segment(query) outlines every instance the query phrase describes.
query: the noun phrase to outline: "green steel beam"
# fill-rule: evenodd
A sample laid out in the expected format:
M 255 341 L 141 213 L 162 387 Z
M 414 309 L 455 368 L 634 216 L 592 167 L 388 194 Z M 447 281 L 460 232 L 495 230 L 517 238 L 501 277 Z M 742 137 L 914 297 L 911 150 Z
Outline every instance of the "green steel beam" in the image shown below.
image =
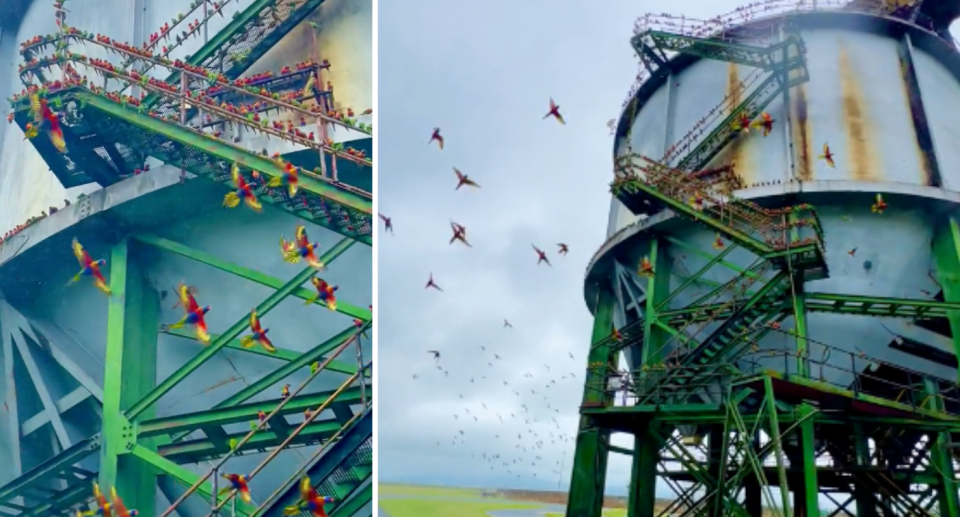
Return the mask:
M 226 407 L 242 403 L 280 382 L 297 371 L 307 367 L 324 355 L 334 350 L 354 336 L 357 332 L 356 327 L 350 327 L 307 352 L 298 360 L 284 365 L 266 375 L 217 405 L 213 408 Z M 367 329 L 371 325 L 368 321 L 362 329 Z
M 184 161 L 182 156 L 167 147 L 153 144 L 140 150 L 165 162 L 178 165 L 206 179 L 225 186 L 229 181 L 229 166 L 237 163 L 241 168 L 256 171 L 268 178 L 283 178 L 283 168 L 273 160 L 218 139 L 199 134 L 191 129 L 141 113 L 139 109 L 120 104 L 114 101 L 81 88 L 73 88 L 59 95 L 70 95 L 79 102 L 84 111 L 91 108 L 100 112 L 96 115 L 90 114 L 93 120 L 102 113 L 113 125 L 110 129 L 116 131 L 140 131 L 185 148 L 189 148 L 208 157 L 217 164 L 215 168 L 208 163 L 193 159 Z M 342 225 L 334 216 L 320 216 L 305 208 L 295 208 L 285 200 L 278 201 L 278 207 L 333 231 L 367 244 L 372 244 L 372 233 L 360 233 L 361 229 L 374 225 L 372 214 L 372 195 L 334 183 L 300 175 L 300 193 L 317 197 L 331 208 L 335 208 L 354 222 Z M 275 203 L 271 197 L 262 195 L 261 200 L 267 203 Z M 137 145 L 122 140 L 128 147 Z
M 936 276 L 943 291 L 945 302 L 960 303 L 960 226 L 955 216 L 948 216 L 936 226 L 933 242 L 934 259 L 936 270 Z M 960 359 L 960 310 L 949 310 L 946 315 L 950 325 L 955 355 Z M 960 368 L 958 368 L 957 377 L 960 383 Z
M 659 320 L 658 311 L 667 305 L 672 295 L 669 291 L 671 263 L 668 256 L 665 242 L 655 238 L 651 243 L 650 255 L 654 268 L 654 275 L 648 279 L 647 283 L 645 303 L 643 347 L 641 356 L 643 364 L 653 363 L 657 364 L 662 363 L 663 359 L 662 347 L 669 341 L 671 336 L 655 323 Z
M 948 318 L 951 311 L 960 311 L 960 302 L 941 302 L 934 300 L 907 299 L 822 293 L 806 293 L 805 298 L 810 311 L 890 317 L 923 318 Z
M 156 474 L 153 467 L 127 454 L 135 439 L 134 427 L 123 412 L 152 389 L 156 384 L 157 333 L 159 313 L 159 298 L 139 267 L 137 250 L 130 241 L 125 240 L 114 246 L 111 255 L 109 282 L 112 293 L 108 303 L 107 331 L 101 432 L 103 447 L 101 448 L 99 482 L 103 487 L 116 487 L 131 508 L 137 508 L 143 517 L 153 517 L 155 508 Z M 140 413 L 147 417 L 153 416 L 145 406 Z
M 235 423 L 257 421 L 258 411 L 278 406 L 283 400 L 282 398 L 212 409 L 205 411 L 144 420 L 138 424 L 138 439 L 192 431 L 210 427 L 219 427 Z M 318 407 L 330 398 L 334 391 L 327 391 L 318 393 L 296 396 L 284 406 L 278 415 L 301 414 L 307 409 Z M 350 387 L 343 391 L 336 399 L 338 403 L 358 404 L 363 400 L 360 387 Z M 371 395 L 368 387 L 367 398 Z
M 275 289 L 280 289 L 285 285 L 282 280 L 269 276 L 252 269 L 243 267 L 218 258 L 213 255 L 155 235 L 137 235 L 136 239 L 162 250 L 167 251 L 204 264 L 245 279 Z M 348 238 L 344 238 L 319 257 L 319 261 L 327 266 L 353 245 L 354 241 Z M 337 311 L 348 316 L 366 321 L 371 320 L 371 311 L 342 301 L 337 300 Z M 315 293 L 309 289 L 299 288 L 291 292 L 292 296 L 305 300 L 311 299 Z M 319 300 L 315 304 L 323 305 Z
M 287 362 L 295 360 L 302 354 L 295 351 L 277 347 L 275 352 L 271 353 L 260 347 L 244 348 L 241 343 L 241 339 L 234 339 L 225 346 L 227 348 L 235 349 L 241 352 L 272 358 Z M 176 337 L 199 342 L 193 332 L 187 329 L 179 328 L 169 329 L 161 330 L 161 333 Z M 211 340 L 217 339 L 219 334 L 211 334 Z
M 0 487 L 0 507 L 14 498 L 24 490 L 38 483 L 42 483 L 67 469 L 72 465 L 84 459 L 100 449 L 101 445 L 99 434 L 78 442 L 55 456 L 39 464 L 7 484 Z
M 303 353 L 277 347 L 275 353 L 271 353 L 260 347 L 244 348 L 241 343 L 241 339 L 234 339 L 227 344 L 226 347 L 243 352 L 276 359 L 287 362 L 296 361 Z M 325 367 L 329 371 L 351 375 L 357 372 L 357 364 L 334 359 Z M 180 328 L 176 329 L 168 329 L 160 332 L 170 335 L 190 340 L 199 343 L 194 333 L 189 330 Z M 216 340 L 220 335 L 211 332 L 211 340 Z
M 158 449 L 157 453 L 176 463 L 196 463 L 223 457 L 223 443 L 207 438 L 161 445 Z M 298 445 L 322 441 L 332 437 L 340 428 L 340 422 L 334 420 L 315 421 L 307 425 L 288 445 Z M 269 429 L 260 431 L 238 450 L 242 452 L 251 451 L 262 451 L 280 446 L 288 436 Z M 227 442 L 232 439 L 239 441 L 247 435 L 248 431 L 224 435 Z
M 176 124 L 169 123 L 142 113 L 136 109 L 129 108 L 88 91 L 77 89 L 72 94 L 86 105 L 94 107 L 110 116 L 120 118 L 146 130 L 163 135 L 169 139 L 207 152 L 232 162 L 238 163 L 256 170 L 271 177 L 283 177 L 282 167 L 267 157 L 237 148 L 218 139 L 200 137 L 197 133 Z M 355 193 L 307 176 L 302 176 L 298 179 L 300 188 L 336 203 L 367 214 L 372 213 L 372 200 L 361 196 Z
M 216 340 L 204 348 L 196 355 L 127 410 L 125 414 L 128 419 L 136 419 L 184 379 L 215 355 L 231 341 L 245 331 L 248 326 L 248 314 L 234 324 Z M 257 313 L 262 316 L 266 315 L 283 300 L 310 278 L 316 274 L 316 269 L 308 267 L 271 295 L 263 302 L 256 307 Z
M 941 517 L 960 517 L 960 484 L 956 479 L 957 470 L 952 459 L 950 447 L 952 440 L 950 432 L 942 432 L 935 436 L 936 443 L 932 446 L 930 453 L 930 464 L 940 477 L 937 492 L 937 499 L 940 504 Z M 945 404 L 940 392 L 939 383 L 926 379 L 924 383 L 924 391 L 934 410 L 941 411 L 946 411 Z M 931 435 L 927 439 L 935 439 Z
M 798 35 L 791 35 L 784 41 L 766 46 L 750 45 L 728 41 L 691 36 L 684 34 L 655 30 L 649 30 L 634 37 L 631 42 L 638 54 L 645 54 L 644 49 L 647 37 L 656 49 L 688 54 L 703 58 L 754 67 L 773 72 L 790 65 L 778 57 L 783 50 L 787 50 L 795 63 L 803 64 L 803 44 Z
M 225 400 L 215 405 L 211 410 L 216 410 L 242 404 L 262 392 L 298 371 L 308 368 L 316 361 L 320 360 L 323 356 L 334 350 L 348 340 L 354 337 L 357 331 L 356 327 L 351 326 L 300 356 L 297 360 L 288 363 L 269 373 L 254 383 Z M 188 433 L 179 433 L 172 438 L 174 442 L 183 439 Z M 369 327 L 370 323 L 367 323 L 364 329 Z
M 134 445 L 129 454 L 154 467 L 159 473 L 167 475 L 173 479 L 188 487 L 193 486 L 201 478 L 198 474 L 175 463 L 144 446 Z M 206 500 L 212 503 L 213 493 L 211 481 L 204 481 L 195 492 Z M 251 515 L 253 509 L 251 505 L 241 500 L 237 506 L 237 513 L 244 517 Z M 225 500 L 228 496 L 224 494 L 217 497 L 218 502 Z
M 811 405 L 804 403 L 799 406 L 799 418 L 803 420 L 800 430 L 800 442 L 803 472 L 802 497 L 807 509 L 807 515 L 816 515 L 815 510 L 819 508 L 819 487 L 816 461 L 817 457 L 815 427 L 815 416 L 810 416 L 815 410 Z
M 656 187 L 648 184 L 641 180 L 637 180 L 631 184 L 631 188 L 622 188 L 615 192 L 615 196 L 628 207 L 633 207 L 639 204 L 633 202 L 631 198 L 649 197 L 672 210 L 693 220 L 698 221 L 746 249 L 760 256 L 765 256 L 776 251 L 765 243 L 744 232 L 732 227 L 725 222 L 716 218 L 693 207 L 685 200 L 678 200 L 660 192 Z M 632 187 L 636 187 L 636 192 L 631 192 Z
M 566 517 L 600 517 L 602 510 L 609 453 L 607 446 L 611 434 L 609 429 L 604 429 L 597 427 L 590 417 L 582 414 L 578 425 L 579 431 L 576 436 L 576 443 Z M 611 402 L 602 389 L 598 390 L 591 387 L 605 384 L 606 372 L 613 358 L 607 346 L 592 346 L 588 356 L 587 375 L 583 397 L 582 407 L 607 407 Z M 616 298 L 610 285 L 605 282 L 599 284 L 591 343 L 595 343 L 609 337 L 613 326 Z
M 372 489 L 373 483 L 371 482 L 364 488 L 359 491 L 354 497 L 339 505 L 330 513 L 330 517 L 353 517 L 357 512 L 372 501 Z

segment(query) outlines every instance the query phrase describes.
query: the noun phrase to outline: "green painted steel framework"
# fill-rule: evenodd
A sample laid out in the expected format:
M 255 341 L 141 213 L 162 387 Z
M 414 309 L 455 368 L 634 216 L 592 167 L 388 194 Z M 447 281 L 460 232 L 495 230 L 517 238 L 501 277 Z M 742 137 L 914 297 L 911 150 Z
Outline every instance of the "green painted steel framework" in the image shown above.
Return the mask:
M 98 480 L 102 486 L 116 486 L 130 506 L 140 509 L 142 515 L 152 515 L 157 476 L 166 476 L 189 487 L 201 478 L 181 465 L 216 460 L 229 454 L 263 452 L 284 446 L 333 443 L 354 424 L 350 406 L 366 403 L 365 414 L 372 402 L 369 364 L 361 370 L 356 363 L 329 357 L 333 352 L 346 347 L 372 326 L 371 311 L 345 302 L 338 303 L 338 311 L 364 322 L 359 329 L 354 324 L 304 353 L 281 349 L 275 354 L 241 347 L 239 337 L 246 329 L 246 316 L 217 336 L 193 358 L 157 385 L 148 381 L 156 378 L 155 361 L 149 359 L 156 353 L 159 306 L 138 265 L 144 247 L 154 247 L 230 273 L 243 280 L 275 288 L 275 292 L 256 307 L 259 314 L 266 314 L 288 296 L 306 299 L 311 294 L 301 286 L 317 271 L 308 267 L 287 282 L 220 260 L 205 253 L 153 235 L 137 235 L 117 245 L 110 255 L 110 286 L 114 293 L 108 311 L 107 351 L 103 392 L 103 426 L 98 434 L 75 444 L 0 489 L 0 505 L 16 511 L 23 517 L 65 513 L 76 506 L 90 503 L 93 482 Z M 253 354 L 266 354 L 285 363 L 208 411 L 156 418 L 152 409 L 159 399 L 225 347 Z M 351 375 L 350 382 L 362 374 L 365 380 L 361 387 L 349 386 L 335 392 L 314 393 L 252 403 L 251 399 L 298 371 L 309 369 L 320 361 L 324 369 Z M 59 478 L 71 481 L 41 504 L 26 508 L 11 502 L 37 489 L 46 490 L 44 480 Z M 266 422 L 270 426 L 254 433 L 228 434 L 222 427 L 243 422 L 257 422 L 260 410 L 282 404 L 282 408 Z M 337 418 L 311 421 L 295 436 L 285 418 L 319 408 L 332 408 Z M 95 453 L 100 453 L 100 474 L 76 477 L 74 464 Z M 330 263 L 355 243 L 346 237 L 320 258 Z M 357 482 L 358 486 L 369 479 L 372 456 L 356 457 L 356 467 L 368 477 Z M 209 482 L 200 485 L 197 494 L 209 499 L 213 490 Z M 161 329 L 166 333 L 193 340 L 191 333 Z M 238 505 L 239 515 L 250 516 L 257 510 Z M 369 495 L 356 485 L 356 495 L 369 501 Z M 188 438 L 194 431 L 202 431 L 205 438 Z
M 109 278 L 113 295 L 109 303 L 106 356 L 103 389 L 87 386 L 102 399 L 102 426 L 100 432 L 69 447 L 0 488 L 0 506 L 5 514 L 27 517 L 64 514 L 92 503 L 92 483 L 117 488 L 127 503 L 145 517 L 154 515 L 156 485 L 162 476 L 175 481 L 214 504 L 216 471 L 201 477 L 182 465 L 208 461 L 221 463 L 237 453 L 270 453 L 255 473 L 287 446 L 321 444 L 311 464 L 302 468 L 325 473 L 313 480 L 321 490 L 332 490 L 339 498 L 331 513 L 338 517 L 351 517 L 371 502 L 372 446 L 370 438 L 356 439 L 371 428 L 371 366 L 336 358 L 348 347 L 366 338 L 373 323 L 370 310 L 339 300 L 337 310 L 357 322 L 304 353 L 279 348 L 275 354 L 242 347 L 239 339 L 248 324 L 246 317 L 212 338 L 212 342 L 166 379 L 155 383 L 157 332 L 195 340 L 191 333 L 159 326 L 158 302 L 144 275 L 140 259 L 146 247 L 180 256 L 275 290 L 255 308 L 263 316 L 289 296 L 309 300 L 312 292 L 303 286 L 317 271 L 308 267 L 289 280 L 275 278 L 156 235 L 136 234 L 124 239 L 111 251 Z M 229 182 L 229 165 L 237 163 L 243 173 L 257 172 L 273 178 L 284 174 L 273 160 L 201 134 L 155 114 L 183 104 L 165 90 L 151 89 L 142 109 L 82 83 L 60 90 L 43 92 L 53 103 L 93 125 L 89 129 L 118 172 L 124 172 L 133 157 L 152 156 L 218 183 Z M 322 4 L 322 0 L 257 0 L 238 12 L 230 23 L 189 59 L 190 64 L 216 70 L 234 80 Z M 319 259 L 328 265 L 356 242 L 371 244 L 371 195 L 342 184 L 301 177 L 302 202 L 270 190 L 258 192 L 265 201 L 345 236 Z M 159 418 L 153 411 L 158 401 L 224 348 L 281 359 L 283 365 L 207 411 Z M 72 139 L 67 131 L 69 154 L 61 157 L 43 137 L 32 141 L 62 181 L 80 169 L 105 185 L 117 181 L 102 173 L 108 168 L 103 158 Z M 299 388 L 288 398 L 252 403 L 254 397 L 299 371 L 309 370 L 317 363 L 322 363 L 307 381 L 327 370 L 349 375 L 349 379 L 336 391 L 302 394 Z M 242 422 L 258 422 L 260 409 L 276 408 L 251 432 L 231 435 L 223 427 Z M 272 507 L 233 503 L 237 516 L 258 517 L 272 511 Z M 100 473 L 86 472 L 75 464 L 98 453 Z M 185 85 L 192 95 L 210 84 L 191 76 Z M 128 54 L 115 77 L 124 85 L 122 72 L 138 59 Z M 14 117 L 23 128 L 28 118 L 20 103 Z M 205 22 L 232 1 L 225 0 L 207 12 Z M 304 422 L 295 428 L 284 417 L 305 414 Z M 25 506 L 15 501 L 37 500 L 37 493 L 44 493 L 41 503 Z M 63 479 L 58 490 L 49 489 L 48 479 Z M 333 410 L 334 419 L 318 419 L 325 408 Z M 221 507 L 234 496 L 235 492 L 216 498 Z M 174 85 L 184 74 L 176 71 L 166 82 Z M 301 472 L 292 470 L 286 484 L 295 483 Z M 65 52 L 59 55 L 64 63 L 77 56 Z M 126 155 L 118 155 L 119 143 L 128 150 Z M 42 81 L 43 65 L 33 71 Z M 205 2 L 196 2 L 191 9 L 199 10 Z M 190 438 L 199 429 L 205 437 Z M 56 43 L 53 36 L 40 45 Z M 325 451 L 339 446 L 335 455 Z M 350 407 L 361 405 L 358 415 Z M 340 147 L 328 151 L 342 154 Z M 161 65 L 155 60 L 148 67 Z
M 716 110 L 728 116 L 697 141 L 679 143 L 663 161 L 629 154 L 619 160 L 611 192 L 637 215 L 666 208 L 713 230 L 731 243 L 715 255 L 694 249 L 707 263 L 694 273 L 671 271 L 666 246 L 684 244 L 667 236 L 649 233 L 637 275 L 617 263 L 615 272 L 589 288 L 597 297 L 589 302 L 595 317 L 566 515 L 570 517 L 601 517 L 609 453 L 624 453 L 632 458 L 628 514 L 633 517 L 672 516 L 820 516 L 821 497 L 837 506 L 829 515 L 960 517 L 960 482 L 955 464 L 960 457 L 960 385 L 821 343 L 827 357 L 810 357 L 806 314 L 820 312 L 868 317 L 895 317 L 921 322 L 942 321 L 951 328 L 956 355 L 960 358 L 960 291 L 955 280 L 943 281 L 943 301 L 867 297 L 804 291 L 804 281 L 829 276 L 823 254 L 824 235 L 813 206 L 766 209 L 732 196 L 737 180 L 731 167 L 721 168 L 718 180 L 708 182 L 700 172 L 736 135 L 730 126 L 744 113 L 754 120 L 769 102 L 807 78 L 802 39 L 785 25 L 785 36 L 770 48 L 653 30 L 632 40 L 642 60 L 655 75 L 670 73 L 666 50 L 757 67 L 763 75 L 741 104 Z M 934 245 L 937 278 L 956 279 L 960 273 L 960 219 L 950 215 L 939 225 Z M 708 272 L 730 279 L 681 308 L 669 305 Z M 782 350 L 760 349 L 756 344 L 770 332 L 786 333 L 794 345 Z M 735 249 L 750 251 L 758 260 L 742 269 L 724 259 Z M 657 482 L 668 485 L 677 496 L 666 508 L 657 504 Z M 634 435 L 634 448 L 626 449 L 609 444 L 613 431 Z M 621 350 L 632 359 L 630 372 L 617 371 Z M 683 282 L 671 292 L 670 276 L 679 275 Z M 793 323 L 789 331 L 780 327 L 785 319 Z M 615 313 L 625 322 L 616 328 Z M 622 392 L 625 404 L 614 404 Z

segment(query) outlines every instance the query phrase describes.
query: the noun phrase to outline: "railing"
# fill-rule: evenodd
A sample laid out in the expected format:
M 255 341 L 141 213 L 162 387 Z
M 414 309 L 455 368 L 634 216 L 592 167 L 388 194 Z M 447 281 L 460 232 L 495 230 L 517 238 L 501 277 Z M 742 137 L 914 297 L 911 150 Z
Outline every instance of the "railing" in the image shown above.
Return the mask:
M 706 182 L 679 170 L 667 166 L 643 155 L 628 154 L 618 158 L 615 171 L 616 177 L 611 187 L 614 194 L 636 192 L 640 183 L 649 185 L 665 196 L 682 203 L 694 203 L 698 211 L 721 222 L 733 230 L 747 235 L 775 249 L 783 250 L 816 242 L 822 250 L 823 244 L 823 232 L 818 219 L 815 215 L 809 218 L 791 217 L 806 212 L 814 213 L 813 207 L 807 204 L 777 209 L 765 209 L 754 203 L 734 197 L 732 193 L 716 191 L 715 184 Z M 784 239 L 784 234 L 787 229 L 811 228 L 814 233 L 813 237 L 796 241 Z
M 794 13 L 832 10 L 896 16 L 898 13 L 885 6 L 884 2 L 864 2 L 856 0 L 761 0 L 706 20 L 663 13 L 657 14 L 649 13 L 637 19 L 634 26 L 634 36 L 653 30 L 671 32 L 694 37 L 716 39 L 723 41 L 729 40 L 732 32 L 740 38 L 761 37 L 767 36 L 766 28 L 743 27 L 760 18 L 781 18 Z M 634 82 L 622 104 L 623 110 L 636 95 L 642 83 L 650 77 L 648 71 L 642 65 Z M 920 27 L 929 30 L 922 19 L 910 21 Z
M 631 372 L 615 372 L 629 387 L 629 393 L 634 397 L 662 401 L 672 401 L 697 393 L 704 393 L 716 398 L 728 395 L 731 384 L 772 370 L 784 373 L 795 371 L 798 361 L 802 361 L 809 373 L 810 380 L 852 392 L 854 396 L 866 395 L 889 402 L 901 404 L 913 410 L 923 410 L 930 413 L 939 412 L 955 417 L 960 417 L 960 384 L 941 379 L 870 356 L 863 352 L 851 351 L 820 343 L 816 343 L 822 350 L 819 358 L 801 357 L 795 350 L 777 349 L 750 350 L 735 361 L 704 365 L 647 365 Z M 623 386 L 611 388 L 607 380 L 607 386 L 590 385 L 590 389 L 613 395 L 621 392 Z M 926 382 L 931 382 L 940 389 L 935 393 L 928 393 L 925 388 Z M 894 379 L 874 373 L 881 365 Z

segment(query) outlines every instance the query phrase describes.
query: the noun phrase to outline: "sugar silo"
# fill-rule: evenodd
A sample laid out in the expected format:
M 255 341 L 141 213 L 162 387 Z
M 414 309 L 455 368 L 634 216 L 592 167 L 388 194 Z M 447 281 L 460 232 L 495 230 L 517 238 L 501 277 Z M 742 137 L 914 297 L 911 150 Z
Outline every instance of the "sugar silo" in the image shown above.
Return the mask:
M 595 319 L 567 516 L 600 516 L 609 453 L 631 456 L 630 515 L 762 515 L 820 515 L 820 507 L 861 516 L 960 515 L 957 478 L 960 435 L 960 391 L 957 358 L 960 353 L 960 187 L 960 136 L 952 107 L 960 105 L 960 55 L 948 28 L 960 14 L 960 2 L 931 0 L 915 2 L 758 2 L 707 21 L 663 14 L 640 18 L 631 42 L 643 67 L 615 129 L 613 201 L 607 238 L 587 268 L 584 297 Z M 635 445 L 628 449 L 609 445 L 611 432 L 632 433 Z M 670 502 L 656 502 L 657 483 L 677 494 Z

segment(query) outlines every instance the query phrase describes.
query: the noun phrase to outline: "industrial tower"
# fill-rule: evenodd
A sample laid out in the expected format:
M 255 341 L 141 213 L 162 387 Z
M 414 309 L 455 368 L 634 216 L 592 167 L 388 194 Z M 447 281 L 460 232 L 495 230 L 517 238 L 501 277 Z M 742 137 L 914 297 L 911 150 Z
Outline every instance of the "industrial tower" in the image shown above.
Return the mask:
M 43 5 L 56 16 L 59 33 L 26 38 L 20 45 L 22 90 L 11 98 L 10 122 L 16 124 L 65 188 L 96 183 L 100 188 L 26 226 L 0 244 L 0 355 L 5 379 L 0 385 L 0 514 L 19 517 L 70 515 L 92 508 L 95 482 L 107 495 L 112 487 L 140 517 L 226 515 L 241 517 L 275 517 L 300 500 L 300 480 L 307 474 L 319 493 L 336 499 L 325 508 L 332 517 L 372 515 L 372 372 L 370 335 L 372 324 L 372 135 L 368 107 L 337 102 L 329 68 L 338 66 L 322 46 L 296 41 L 297 48 L 312 48 L 309 59 L 286 63 L 273 62 L 286 37 L 336 29 L 346 4 L 359 5 L 363 0 L 260 0 L 245 2 L 193 0 L 187 11 L 175 12 L 159 37 L 130 44 L 70 23 L 77 11 L 93 9 L 92 3 Z M 175 304 L 179 282 L 192 286 L 201 307 L 208 305 L 209 342 L 203 344 L 191 328 L 170 328 L 184 313 Z M 102 267 L 111 295 L 100 293 L 87 279 L 64 286 L 79 268 L 70 248 L 76 238 Z M 299 224 L 305 228 L 324 269 L 284 261 L 280 238 L 292 239 Z M 224 207 L 226 193 L 238 190 L 237 177 L 250 185 L 263 210 Z M 224 473 L 248 476 L 254 500 L 245 503 L 225 487 Z M 277 350 L 248 342 L 252 309 L 260 318 Z M 51 135 L 52 122 L 38 119 L 35 103 L 44 101 L 63 131 L 63 150 Z M 317 298 L 320 277 L 337 289 L 335 306 Z M 177 49 L 198 39 L 203 45 L 187 56 Z M 296 192 L 291 186 L 290 164 L 299 172 Z M 372 56 L 351 66 L 373 66 Z
M 960 143 L 955 128 L 960 96 L 960 54 L 947 29 L 960 14 L 960 1 L 761 1 L 706 21 L 652 14 L 638 21 L 632 43 L 644 68 L 615 128 L 613 203 L 608 238 L 588 266 L 584 295 L 595 320 L 566 516 L 600 517 L 610 452 L 632 457 L 629 516 L 810 516 L 825 515 L 959 517 L 960 358 Z M 666 509 L 656 504 L 657 486 L 669 486 L 676 493 Z M 633 434 L 633 448 L 611 446 L 612 432 Z

